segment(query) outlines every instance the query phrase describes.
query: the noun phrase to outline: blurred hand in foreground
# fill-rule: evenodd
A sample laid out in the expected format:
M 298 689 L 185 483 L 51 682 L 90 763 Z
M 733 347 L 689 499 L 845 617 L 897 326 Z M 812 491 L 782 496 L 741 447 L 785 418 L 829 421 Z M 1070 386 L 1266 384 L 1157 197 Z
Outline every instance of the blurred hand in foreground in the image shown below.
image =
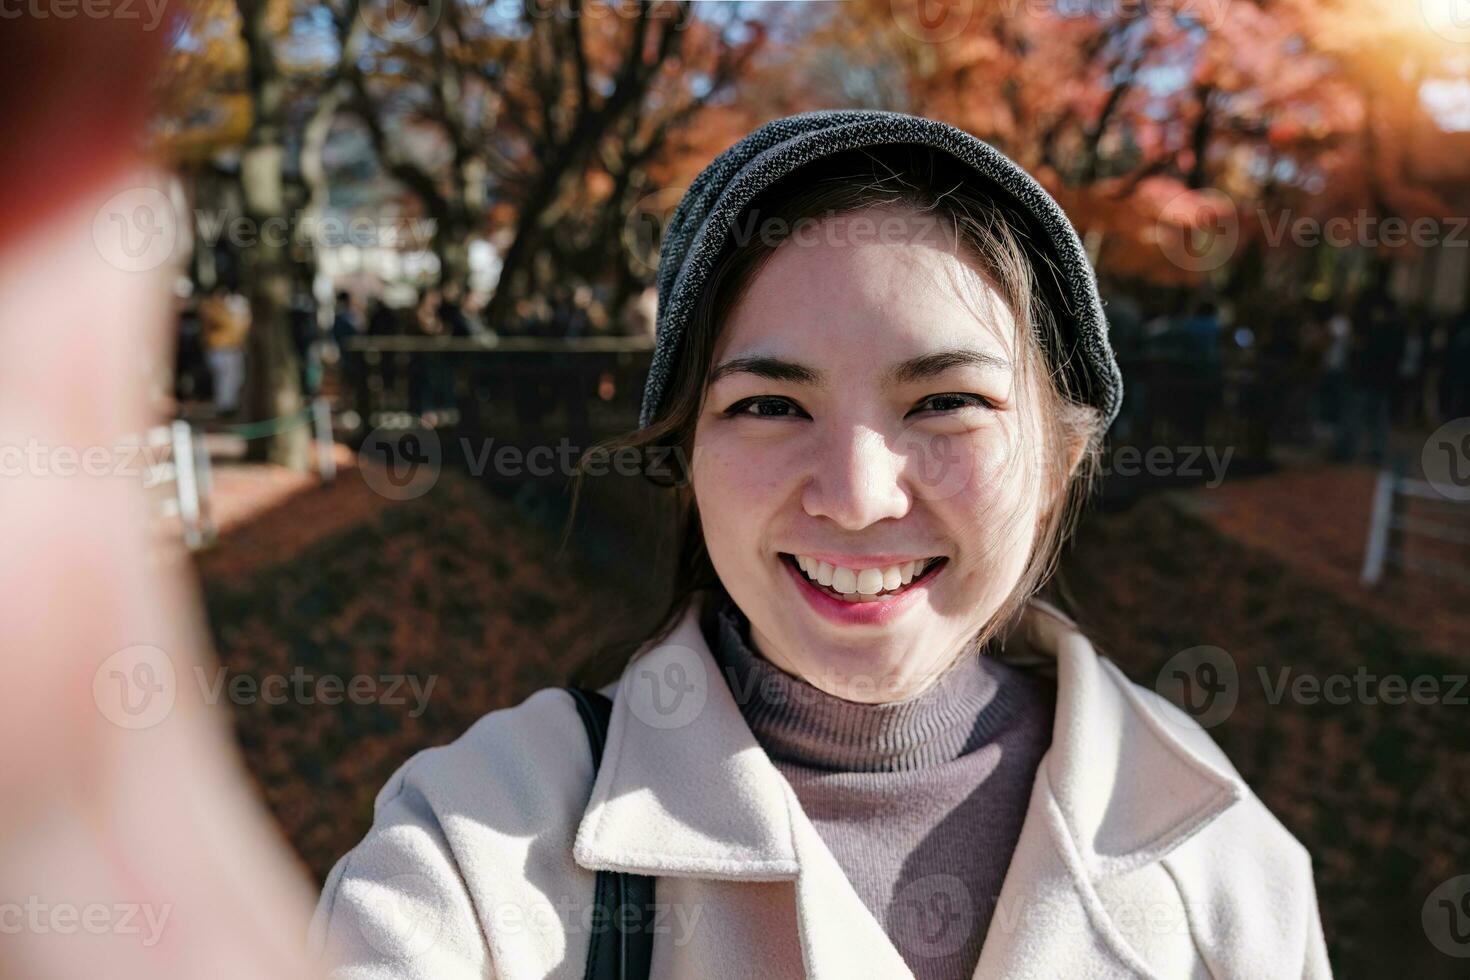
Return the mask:
M 0 786 L 0 978 L 109 978 L 113 980 L 294 980 L 312 975 L 303 945 L 312 897 L 309 884 L 248 782 L 224 709 L 207 703 L 199 678 L 212 656 L 183 547 L 157 538 L 137 465 L 125 465 L 124 441 L 165 420 L 149 414 L 151 369 L 169 362 L 168 268 L 133 273 L 108 264 L 94 236 L 94 221 L 108 199 L 139 184 L 126 151 L 142 115 L 144 84 L 132 88 L 137 104 L 123 106 L 101 63 L 108 59 L 149 58 L 137 47 L 95 51 L 97 35 L 120 33 L 114 22 L 16 21 L 0 81 L 20 72 L 41 72 L 0 116 L 8 124 L 0 161 L 0 539 L 0 609 L 7 673 L 0 691 Z

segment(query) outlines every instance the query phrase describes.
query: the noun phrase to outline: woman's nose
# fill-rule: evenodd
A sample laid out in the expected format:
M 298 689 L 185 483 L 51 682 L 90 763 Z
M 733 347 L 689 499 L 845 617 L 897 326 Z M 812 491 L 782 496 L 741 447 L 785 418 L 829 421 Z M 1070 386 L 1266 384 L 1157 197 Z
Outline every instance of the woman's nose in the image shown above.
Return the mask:
M 816 450 L 810 476 L 803 491 L 803 507 L 810 516 L 828 518 L 846 530 L 858 530 L 886 518 L 900 518 L 908 514 L 912 501 L 904 476 L 909 462 L 901 447 L 893 446 L 883 434 L 866 427 L 852 426 L 832 433 Z

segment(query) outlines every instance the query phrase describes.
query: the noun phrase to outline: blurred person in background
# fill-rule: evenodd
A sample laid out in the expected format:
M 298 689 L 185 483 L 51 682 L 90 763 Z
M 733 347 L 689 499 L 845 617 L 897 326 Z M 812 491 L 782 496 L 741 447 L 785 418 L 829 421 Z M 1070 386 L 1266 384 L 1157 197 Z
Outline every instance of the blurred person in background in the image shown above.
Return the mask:
M 1347 404 L 1345 434 L 1338 458 L 1348 462 L 1358 458 L 1360 444 L 1366 440 L 1368 462 L 1379 467 L 1387 462 L 1395 399 L 1401 382 L 1400 369 L 1404 345 L 1404 332 L 1397 308 L 1386 296 L 1371 298 L 1366 304 L 1362 320 L 1364 327 L 1359 333 L 1349 358 L 1351 386 Z
M 332 341 L 336 349 L 341 373 L 341 386 L 343 391 L 356 391 L 362 367 L 362 352 L 354 349 L 352 342 L 365 334 L 365 324 L 361 310 L 355 299 L 348 290 L 337 291 L 331 330 Z
M 1461 312 L 1449 331 L 1445 352 L 1442 375 L 1441 398 L 1445 421 L 1470 417 L 1470 312 Z
M 455 407 L 453 353 L 436 347 L 428 347 L 416 353 L 411 362 L 410 387 L 410 410 L 428 427 L 437 426 L 447 412 Z M 451 313 L 447 319 L 444 310 L 444 294 L 437 286 L 425 290 L 415 308 L 414 319 L 419 336 L 433 340 L 450 339 L 453 325 L 458 320 L 457 309 L 451 302 Z
M 657 288 L 650 283 L 625 303 L 620 320 L 621 331 L 625 336 L 642 338 L 651 343 L 656 335 L 657 305 Z
M 309 397 L 315 395 L 320 389 L 324 367 L 322 352 L 322 333 L 318 319 L 316 302 L 310 291 L 308 284 L 299 284 L 295 291 L 289 312 L 292 338 L 295 346 L 299 366 L 302 390 Z
M 1353 323 L 1346 304 L 1340 304 L 1327 319 L 1324 338 L 1321 345 L 1322 355 L 1319 384 L 1317 390 L 1318 418 L 1321 430 L 1331 445 L 1333 457 L 1341 459 L 1349 455 L 1348 442 L 1350 437 L 1348 416 L 1351 409 L 1351 387 L 1349 370 L 1354 344 Z
M 1420 309 L 1412 312 L 1404 328 L 1402 353 L 1399 364 L 1394 416 L 1396 421 L 1406 426 L 1417 427 L 1427 420 L 1422 415 L 1425 399 L 1424 392 L 1427 380 L 1428 336 L 1433 328 L 1428 310 Z
M 195 401 L 212 397 L 210 373 L 204 350 L 198 298 L 192 295 L 180 298 L 178 304 L 175 367 L 175 383 L 176 397 L 181 401 Z
M 218 414 L 227 417 L 238 412 L 246 374 L 246 346 L 251 323 L 251 313 L 248 301 L 233 287 L 221 283 L 215 285 L 200 306 L 203 347 L 212 378 L 214 405 Z

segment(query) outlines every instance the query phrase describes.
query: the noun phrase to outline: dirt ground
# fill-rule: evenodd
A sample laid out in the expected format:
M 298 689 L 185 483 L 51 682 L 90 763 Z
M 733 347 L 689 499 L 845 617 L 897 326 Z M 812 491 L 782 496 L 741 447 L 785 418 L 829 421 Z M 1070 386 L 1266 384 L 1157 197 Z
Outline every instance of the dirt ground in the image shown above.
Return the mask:
M 1280 678 L 1356 675 L 1435 678 L 1446 695 L 1465 662 L 1463 604 L 1401 582 L 1369 595 L 1357 586 L 1366 472 L 1309 471 L 1147 499 L 1122 513 L 1093 513 L 1065 560 L 1063 578 L 1081 619 L 1102 650 L 1142 684 L 1153 685 L 1170 656 L 1197 645 L 1226 649 L 1239 670 L 1236 710 L 1211 730 L 1258 795 L 1313 854 L 1325 925 L 1339 976 L 1450 976 L 1452 962 L 1427 944 L 1418 917 L 1425 897 L 1441 880 L 1470 871 L 1470 758 L 1465 706 L 1354 698 L 1343 704 L 1279 695 Z M 617 582 L 551 559 L 556 541 L 506 501 L 452 471 L 420 499 L 390 502 L 369 489 L 348 457 L 335 484 L 246 470 L 221 474 L 223 537 L 197 560 L 221 665 L 239 673 L 406 674 L 432 689 L 420 704 L 408 693 L 401 704 L 241 704 L 234 708 L 246 759 L 281 827 L 316 880 L 369 828 L 373 797 L 393 771 L 417 749 L 453 740 L 484 712 L 515 703 L 542 686 L 564 683 L 573 650 L 585 651 Z

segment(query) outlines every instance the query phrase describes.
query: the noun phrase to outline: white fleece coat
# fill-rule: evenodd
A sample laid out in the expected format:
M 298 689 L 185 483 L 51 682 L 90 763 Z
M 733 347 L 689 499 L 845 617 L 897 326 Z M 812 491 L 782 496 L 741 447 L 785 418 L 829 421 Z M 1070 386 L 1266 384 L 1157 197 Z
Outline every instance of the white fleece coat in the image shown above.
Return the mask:
M 567 692 L 541 690 L 514 707 L 488 713 L 455 742 L 416 753 L 381 788 L 370 832 L 330 871 L 311 925 L 308 944 L 339 980 L 518 980 L 583 977 L 590 932 L 606 923 L 589 915 L 596 868 L 657 875 L 653 978 L 912 978 L 899 953 L 851 887 L 787 784 L 755 740 L 702 635 L 693 605 L 666 641 L 640 650 L 618 681 L 603 690 L 615 699 L 604 760 L 595 782 L 584 732 Z M 1059 611 L 1034 602 L 1004 659 L 1055 676 L 1059 692 L 1052 745 L 1039 766 L 1023 826 L 974 975 L 975 980 L 1125 978 L 1262 980 L 1330 977 L 1308 854 L 1248 789 L 1221 751 L 1194 721 L 1154 692 L 1132 684 Z M 952 910 L 940 900 L 914 912 L 931 915 L 937 942 Z M 933 894 L 952 897 L 938 881 Z

